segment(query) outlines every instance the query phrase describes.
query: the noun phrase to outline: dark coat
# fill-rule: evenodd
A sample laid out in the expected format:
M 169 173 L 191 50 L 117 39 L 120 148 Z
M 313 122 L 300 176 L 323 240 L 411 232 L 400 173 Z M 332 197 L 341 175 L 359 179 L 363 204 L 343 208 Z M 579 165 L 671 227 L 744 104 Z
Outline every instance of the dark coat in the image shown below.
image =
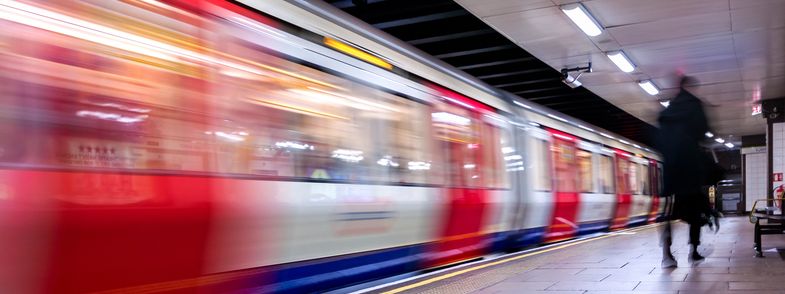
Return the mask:
M 708 125 L 702 102 L 687 91 L 683 90 L 671 101 L 670 105 L 661 112 L 658 119 L 660 127 L 657 143 L 659 149 L 664 158 L 663 174 L 664 188 L 663 195 L 670 195 L 678 193 L 693 192 L 700 188 L 707 180 L 706 154 L 702 152 L 699 144 L 708 130 Z

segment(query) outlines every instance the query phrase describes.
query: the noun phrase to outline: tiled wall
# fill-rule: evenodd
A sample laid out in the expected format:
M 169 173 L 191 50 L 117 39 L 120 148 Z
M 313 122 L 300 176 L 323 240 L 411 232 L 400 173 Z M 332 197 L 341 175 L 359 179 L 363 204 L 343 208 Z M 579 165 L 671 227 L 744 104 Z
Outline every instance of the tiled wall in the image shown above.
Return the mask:
M 773 173 L 785 173 L 785 123 L 774 123 L 772 129 L 772 170 Z M 783 184 L 785 182 L 781 181 L 776 181 L 778 182 L 773 182 L 773 186 L 776 187 Z
M 745 211 L 750 211 L 755 200 L 766 198 L 767 172 L 767 154 L 765 153 L 751 153 L 745 154 L 745 192 L 746 202 Z

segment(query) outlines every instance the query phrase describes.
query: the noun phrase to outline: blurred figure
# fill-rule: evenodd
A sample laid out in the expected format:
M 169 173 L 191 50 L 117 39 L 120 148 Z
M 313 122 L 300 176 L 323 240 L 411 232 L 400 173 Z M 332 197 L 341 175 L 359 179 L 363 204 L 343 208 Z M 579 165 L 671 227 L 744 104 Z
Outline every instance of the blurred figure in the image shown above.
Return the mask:
M 697 251 L 700 241 L 700 228 L 706 224 L 704 216 L 710 209 L 707 195 L 702 192 L 701 188 L 708 180 L 708 171 L 705 155 L 701 150 L 699 144 L 708 130 L 708 124 L 701 100 L 688 92 L 685 87 L 696 84 L 696 79 L 686 76 L 680 78 L 680 92 L 660 114 L 658 120 L 660 127 L 658 142 L 659 148 L 664 158 L 664 190 L 662 195 L 674 195 L 674 202 L 669 212 L 662 234 L 663 257 L 662 266 L 668 268 L 678 266 L 670 250 L 672 241 L 670 220 L 683 220 L 689 224 L 689 242 L 692 246 L 689 260 L 698 261 L 705 259 Z

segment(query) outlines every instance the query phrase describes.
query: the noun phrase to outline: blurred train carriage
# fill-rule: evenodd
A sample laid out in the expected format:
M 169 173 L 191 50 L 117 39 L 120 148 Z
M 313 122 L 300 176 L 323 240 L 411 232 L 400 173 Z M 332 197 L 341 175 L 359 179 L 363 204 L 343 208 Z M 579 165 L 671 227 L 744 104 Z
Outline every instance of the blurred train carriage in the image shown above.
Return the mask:
M 241 4 L 218 1 L 78 1 L 0 1 L 0 136 L 0 263 L 0 293 L 127 291 L 223 292 L 244 289 L 299 292 L 331 289 L 365 281 L 475 259 L 496 251 L 506 251 L 655 221 L 663 213 L 658 196 L 660 168 L 656 154 L 540 108 L 506 96 L 468 97 L 458 92 L 468 85 L 436 85 L 430 76 L 417 77 L 406 69 L 425 65 L 391 61 L 350 44 L 354 34 L 326 36 L 280 19 L 293 17 L 269 10 L 265 1 L 245 1 Z M 324 20 L 299 18 L 316 27 Z M 291 7 L 293 16 L 304 12 Z

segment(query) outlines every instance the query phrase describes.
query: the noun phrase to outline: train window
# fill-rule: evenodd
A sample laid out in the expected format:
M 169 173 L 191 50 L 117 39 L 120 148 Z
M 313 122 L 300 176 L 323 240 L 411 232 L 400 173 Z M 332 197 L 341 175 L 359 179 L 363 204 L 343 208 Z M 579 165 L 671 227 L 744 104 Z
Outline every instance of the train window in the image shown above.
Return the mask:
M 616 189 L 617 193 L 622 194 L 630 194 L 630 162 L 626 159 L 622 158 L 619 156 L 616 161 Z
M 5 92 L 0 97 L 5 105 L 13 105 L 17 110 L 0 114 L 0 133 L 16 138 L 26 138 L 26 142 L 2 142 L 0 161 L 86 168 L 111 168 L 263 175 L 304 179 L 353 180 L 431 184 L 442 183 L 438 170 L 439 154 L 434 154 L 430 122 L 431 112 L 428 106 L 269 54 L 256 45 L 226 34 L 197 35 L 198 29 L 182 23 L 181 30 L 146 36 L 154 39 L 168 34 L 184 52 L 197 47 L 205 47 L 192 53 L 223 62 L 191 62 L 163 53 L 147 56 L 105 47 L 79 39 L 38 30 L 33 34 L 9 34 L 0 31 L 0 42 L 8 45 L 0 56 L 16 73 L 0 69 Z M 17 33 L 32 30 L 21 26 L 13 29 Z
M 441 150 L 445 150 L 447 155 L 445 168 L 449 185 L 459 187 L 483 187 L 485 180 L 484 171 L 486 167 L 481 153 L 485 149 L 480 139 L 480 131 L 481 123 L 475 118 L 476 114 L 467 109 L 443 103 L 439 103 L 433 108 L 432 119 L 437 138 L 441 144 Z
M 576 153 L 581 191 L 585 193 L 591 193 L 595 192 L 593 177 L 592 160 L 592 153 L 584 150 L 579 149 Z
M 493 188 L 507 188 L 509 187 L 505 165 L 516 166 L 523 166 L 523 160 L 521 156 L 513 154 L 503 155 L 502 151 L 502 146 L 506 146 L 510 145 L 508 131 L 495 125 L 486 123 L 482 123 L 482 132 L 481 130 L 482 143 L 480 146 L 483 156 L 483 160 L 485 180 L 485 186 Z
M 650 195 L 650 188 L 649 181 L 650 183 L 649 172 L 649 166 L 647 165 L 639 164 L 639 178 L 638 176 L 641 194 L 646 195 Z
M 531 158 L 530 163 L 534 172 L 532 173 L 533 181 L 533 188 L 538 191 L 549 191 L 552 189 L 551 160 L 549 142 L 545 140 L 532 138 L 533 147 L 531 148 L 532 152 L 530 154 Z
M 601 193 L 610 194 L 615 193 L 614 181 L 614 177 L 613 158 L 607 155 L 601 155 L 600 158 L 600 175 L 599 175 L 601 187 Z
M 554 160 L 554 181 L 556 184 L 556 190 L 562 192 L 576 192 L 579 190 L 577 173 L 575 168 L 576 164 L 574 143 L 559 139 L 554 139 L 553 144 L 552 152 Z

